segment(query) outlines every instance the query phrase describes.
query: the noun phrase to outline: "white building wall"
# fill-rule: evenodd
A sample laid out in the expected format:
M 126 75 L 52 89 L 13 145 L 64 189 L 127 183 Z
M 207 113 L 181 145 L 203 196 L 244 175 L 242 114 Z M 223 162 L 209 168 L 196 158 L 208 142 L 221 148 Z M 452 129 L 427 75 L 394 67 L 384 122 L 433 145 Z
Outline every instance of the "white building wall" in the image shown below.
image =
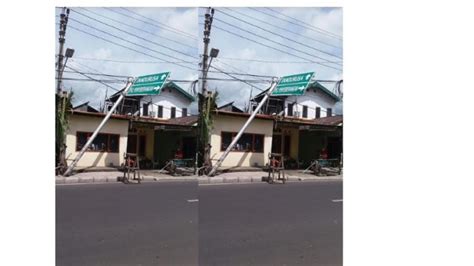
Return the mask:
M 176 108 L 176 117 L 182 117 L 182 109 L 187 107 L 187 115 L 190 116 L 190 106 L 192 102 L 187 98 L 180 93 L 173 89 L 164 89 L 160 94 L 151 96 L 145 96 L 141 98 L 140 103 L 140 116 L 144 115 L 143 114 L 143 104 L 151 101 L 153 103 L 148 106 L 148 113 L 153 112 L 153 117 L 158 119 L 158 107 L 159 105 L 163 106 L 163 119 L 171 119 L 171 108 L 174 107 Z
M 230 151 L 226 158 L 222 163 L 222 167 L 244 167 L 263 166 L 269 162 L 268 155 L 271 151 L 273 131 L 273 121 L 255 118 L 245 131 L 244 133 L 260 134 L 264 136 L 264 147 L 263 152 L 252 152 Z M 221 114 L 214 116 L 213 128 L 211 132 L 211 137 L 210 141 L 211 147 L 210 155 L 214 165 L 224 152 L 221 150 L 222 138 L 222 132 L 233 132 L 237 133 L 247 121 L 248 117 L 230 116 Z
M 331 98 L 324 93 L 318 90 L 316 91 L 313 89 L 308 89 L 304 95 L 298 96 L 290 96 L 285 99 L 285 115 L 288 116 L 288 104 L 296 102 L 293 106 L 293 116 L 296 116 L 296 112 L 299 112 L 297 117 L 302 118 L 303 110 L 303 105 L 308 106 L 308 112 L 307 119 L 314 119 L 316 116 L 316 108 L 319 107 L 321 108 L 320 117 L 327 117 L 327 108 L 332 108 L 332 116 L 335 112 L 336 101 Z
M 76 165 L 79 167 L 104 167 L 113 166 L 117 167 L 124 163 L 123 154 L 126 152 L 127 148 L 129 121 L 110 118 L 99 133 L 115 134 L 120 135 L 119 140 L 119 151 L 114 153 L 102 152 L 86 151 Z M 77 132 L 94 132 L 103 119 L 103 117 L 98 117 L 86 115 L 73 114 L 69 116 L 69 126 L 66 135 L 66 159 L 69 165 L 71 164 L 74 158 L 78 155 L 79 151 L 76 150 L 77 138 Z

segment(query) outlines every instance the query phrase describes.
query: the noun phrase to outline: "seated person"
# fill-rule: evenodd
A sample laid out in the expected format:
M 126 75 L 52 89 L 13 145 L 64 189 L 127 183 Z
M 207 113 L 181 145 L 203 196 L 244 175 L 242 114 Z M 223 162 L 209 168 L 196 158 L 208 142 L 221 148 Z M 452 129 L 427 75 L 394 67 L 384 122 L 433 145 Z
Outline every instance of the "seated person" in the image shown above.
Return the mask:
M 326 148 L 323 148 L 320 153 L 319 158 L 320 159 L 324 159 L 324 160 L 328 159 L 328 153 Z
M 175 153 L 175 159 L 183 159 L 183 153 L 181 149 L 179 148 L 178 148 Z
M 132 156 L 128 156 L 126 159 L 126 165 L 129 167 L 135 167 L 136 165 L 135 159 L 134 161 L 131 157 Z

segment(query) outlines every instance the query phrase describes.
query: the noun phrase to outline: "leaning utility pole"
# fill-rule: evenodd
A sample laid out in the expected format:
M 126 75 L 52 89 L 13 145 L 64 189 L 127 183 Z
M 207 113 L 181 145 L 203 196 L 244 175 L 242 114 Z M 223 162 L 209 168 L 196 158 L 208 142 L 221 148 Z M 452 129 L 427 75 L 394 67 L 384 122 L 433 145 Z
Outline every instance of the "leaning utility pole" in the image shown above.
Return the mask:
M 127 83 L 119 98 L 118 99 L 114 104 L 97 128 L 93 133 L 71 164 L 67 169 L 63 175 L 68 176 L 72 171 L 85 152 L 89 147 L 92 143 L 99 132 L 101 130 L 120 103 L 125 97 L 133 83 L 133 80 L 130 78 Z
M 222 163 L 228 154 L 233 148 L 240 138 L 246 129 L 250 124 L 256 115 L 268 99 L 276 87 L 278 83 L 278 82 L 274 80 L 271 86 L 264 97 L 253 112 L 241 129 L 237 134 L 225 151 L 218 160 L 209 173 L 208 176 L 213 176 L 215 173 L 217 169 Z
M 57 95 L 60 95 L 61 87 L 61 73 L 63 69 L 63 60 L 64 56 L 63 53 L 65 40 L 66 28 L 68 20 L 69 12 L 71 11 L 67 8 L 65 7 L 64 6 L 60 15 L 59 37 L 59 50 L 58 54 L 57 71 L 57 86 L 56 91 Z

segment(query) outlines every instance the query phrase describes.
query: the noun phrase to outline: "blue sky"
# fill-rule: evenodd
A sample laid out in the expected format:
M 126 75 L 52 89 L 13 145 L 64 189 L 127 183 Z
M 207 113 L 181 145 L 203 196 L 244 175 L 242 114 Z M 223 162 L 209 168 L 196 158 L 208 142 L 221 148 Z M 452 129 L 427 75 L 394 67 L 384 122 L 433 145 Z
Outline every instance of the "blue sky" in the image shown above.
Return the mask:
M 342 62 L 342 50 L 335 47 L 342 47 L 342 40 L 318 33 L 307 28 L 295 25 L 291 19 L 264 8 L 222 8 L 216 7 L 212 29 L 210 47 L 214 47 L 220 50 L 219 56 L 212 64 L 227 71 L 247 73 L 280 77 L 286 75 L 311 71 L 315 71 L 315 78 L 321 80 L 337 80 L 342 79 L 342 71 L 324 67 L 315 63 L 287 63 L 291 62 L 304 62 L 306 58 L 316 62 L 332 61 Z M 332 33 L 342 36 L 342 8 L 271 8 L 276 11 Z M 254 95 L 260 92 L 255 88 L 240 82 L 209 81 L 209 89 L 217 89 L 219 93 L 219 105 L 234 100 L 237 106 L 242 107 L 247 104 L 251 91 Z M 278 49 L 283 51 L 275 50 L 231 34 L 221 29 L 229 30 L 235 33 Z M 232 58 L 249 59 L 255 59 L 267 61 L 278 61 L 286 63 L 269 63 L 234 60 Z M 199 8 L 200 21 L 204 20 L 205 9 Z M 269 84 L 253 84 L 262 89 L 268 88 Z M 230 78 L 223 74 L 213 74 L 208 75 L 226 78 Z M 329 89 L 333 89 L 334 83 L 324 83 Z M 252 35 L 245 31 L 250 31 L 264 38 Z M 328 64 L 341 69 L 342 65 Z M 340 105 L 336 110 L 339 114 L 342 110 Z M 248 23 L 258 26 L 259 28 L 249 25 Z M 202 37 L 202 29 L 198 32 Z M 327 54 L 317 51 L 321 50 Z M 282 43 L 284 46 L 275 43 Z M 202 50 L 202 43 L 199 48 Z M 288 52 L 294 55 L 283 53 Z
M 108 74 L 130 76 L 137 76 L 167 71 L 171 71 L 170 79 L 181 80 L 196 80 L 198 76 L 197 26 L 197 8 L 129 8 L 130 10 L 153 20 L 149 20 L 125 10 L 118 8 L 71 8 L 66 36 L 66 46 L 75 49 L 75 53 L 72 59 L 68 61 L 67 65 L 83 72 L 98 72 Z M 98 107 L 103 101 L 106 91 L 106 86 L 96 82 L 73 81 L 65 80 L 63 88 L 67 90 L 74 89 L 74 104 L 90 101 L 91 105 Z M 114 42 L 148 54 L 146 55 L 113 44 L 74 29 L 72 27 L 77 28 Z M 64 77 L 83 78 L 87 78 L 74 73 L 64 73 Z M 185 90 L 190 90 L 190 82 L 177 83 Z M 118 89 L 123 88 L 124 83 L 108 84 Z M 98 20 L 128 32 L 123 32 L 99 22 L 93 19 Z M 165 62 L 161 60 L 176 62 L 192 69 Z M 57 30 L 59 18 L 56 16 L 56 40 L 58 36 Z M 94 76 L 94 78 L 110 80 L 114 78 Z M 105 33 L 110 33 L 126 40 L 120 40 Z M 159 27 L 163 24 L 173 28 Z M 98 30 L 86 26 L 81 23 L 97 28 Z M 60 14 L 60 9 L 56 9 L 56 14 Z M 108 61 L 127 61 L 127 63 Z M 192 63 L 181 63 L 181 61 L 194 62 Z M 114 92 L 108 89 L 108 95 Z M 55 50 L 58 51 L 58 43 Z M 125 78 L 117 78 L 123 81 Z M 189 34 L 195 36 L 190 38 Z
M 199 75 L 198 69 L 199 55 L 202 51 L 202 37 L 204 8 L 130 8 L 126 10 L 118 8 L 71 8 L 65 47 L 75 48 L 75 55 L 66 65 L 84 72 L 98 72 L 115 75 L 136 76 L 171 70 L 171 79 L 189 81 L 178 83 L 183 89 L 190 91 L 191 81 L 197 79 Z M 247 73 L 270 76 L 279 76 L 315 70 L 315 79 L 342 80 L 342 71 L 328 68 L 316 63 L 301 62 L 307 59 L 316 62 L 332 61 L 337 63 L 324 63 L 342 70 L 342 47 L 342 38 L 335 38 L 308 28 L 299 26 L 283 20 L 292 20 L 265 8 L 234 8 L 228 9 L 216 7 L 211 35 L 210 47 L 218 48 L 220 53 L 212 65 L 228 72 Z M 342 8 L 272 8 L 277 11 L 342 37 Z M 219 81 L 209 81 L 209 90 L 219 90 L 219 104 L 235 101 L 237 106 L 243 108 L 247 103 L 252 89 L 254 95 L 260 91 L 241 82 Z M 89 100 L 92 105 L 98 107 L 105 97 L 106 87 L 101 83 L 65 80 L 63 88 L 67 90 L 72 88 L 75 94 L 74 105 Z M 147 54 L 145 55 L 116 45 L 73 29 L 74 27 Z M 281 50 L 275 50 L 230 34 L 220 29 L 227 30 Z M 71 73 L 64 73 L 64 77 L 84 79 L 86 77 Z M 209 77 L 230 79 L 230 77 L 217 73 L 210 73 Z M 121 78 L 94 76 L 94 78 L 109 80 L 113 79 L 126 80 Z M 265 83 L 252 83 L 263 90 L 269 86 Z M 260 29 L 228 16 L 228 14 L 264 29 Z M 247 61 L 248 60 L 276 61 L 281 63 L 270 63 Z M 118 89 L 123 87 L 123 83 L 115 83 L 110 85 Z M 161 59 L 176 62 L 189 68 L 165 62 Z M 322 83 L 331 90 L 334 84 L 330 83 Z M 244 31 L 250 31 L 264 38 L 259 38 Z M 56 41 L 59 18 L 56 16 Z M 244 79 L 263 79 L 241 76 L 237 77 Z M 191 109 L 192 114 L 197 112 L 195 104 Z M 335 113 L 343 111 L 340 106 Z M 122 39 L 118 39 L 107 34 L 112 34 Z M 60 14 L 60 9 L 56 9 L 56 15 Z M 114 91 L 108 89 L 109 96 Z M 129 32 L 122 32 L 113 27 Z M 111 61 L 127 61 L 127 63 Z M 160 27 L 164 25 L 172 28 Z M 286 46 L 274 44 L 281 43 Z M 93 29 L 85 25 L 97 28 Z

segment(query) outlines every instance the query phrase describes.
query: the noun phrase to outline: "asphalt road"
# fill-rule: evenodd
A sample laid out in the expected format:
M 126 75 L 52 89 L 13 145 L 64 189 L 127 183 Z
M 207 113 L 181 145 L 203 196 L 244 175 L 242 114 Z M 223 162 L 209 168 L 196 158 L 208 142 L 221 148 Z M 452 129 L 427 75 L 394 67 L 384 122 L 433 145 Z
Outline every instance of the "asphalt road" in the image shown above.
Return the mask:
M 135 185 L 111 184 L 61 185 L 56 186 L 56 265 L 198 265 L 283 265 L 342 265 L 342 203 L 342 182 L 291 182 L 284 185 L 271 185 L 264 183 L 198 186 L 195 182 L 160 183 Z
M 199 265 L 336 265 L 342 265 L 343 209 L 342 195 L 342 182 L 309 182 L 291 183 L 284 185 L 253 184 L 205 186 L 199 186 Z
M 56 186 L 56 265 L 196 265 L 198 258 L 198 202 L 188 202 L 188 200 L 197 199 L 197 182 L 177 183 L 143 183 L 139 185 L 110 184 L 60 185 Z

